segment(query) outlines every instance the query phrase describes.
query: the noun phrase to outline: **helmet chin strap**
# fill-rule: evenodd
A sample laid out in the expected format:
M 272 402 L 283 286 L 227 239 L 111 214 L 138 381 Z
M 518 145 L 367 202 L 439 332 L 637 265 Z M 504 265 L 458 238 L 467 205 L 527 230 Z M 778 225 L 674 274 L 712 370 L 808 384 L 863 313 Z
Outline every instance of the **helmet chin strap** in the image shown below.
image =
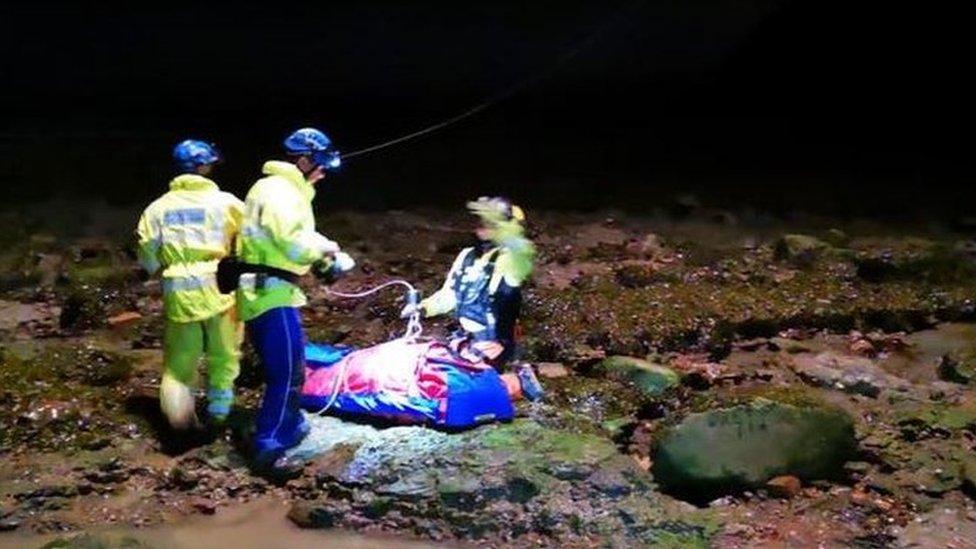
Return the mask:
M 294 162 L 295 165 L 306 179 L 308 181 L 308 176 L 321 167 L 310 160 L 310 156 L 303 155 L 298 157 Z M 300 161 L 301 157 L 302 158 L 306 159 L 307 165 L 312 166 L 308 169 L 302 168 Z M 325 171 L 323 167 L 323 172 Z

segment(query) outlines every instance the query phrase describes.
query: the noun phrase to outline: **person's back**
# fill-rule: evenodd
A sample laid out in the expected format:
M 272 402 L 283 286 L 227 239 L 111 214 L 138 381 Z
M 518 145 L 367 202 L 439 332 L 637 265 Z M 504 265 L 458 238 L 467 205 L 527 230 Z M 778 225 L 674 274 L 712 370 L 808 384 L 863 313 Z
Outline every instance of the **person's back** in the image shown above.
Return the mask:
M 245 200 L 245 210 L 242 231 L 247 237 L 242 239 L 239 254 L 242 261 L 278 267 L 301 275 L 309 270 L 307 262 L 297 260 L 302 258 L 297 256 L 298 247 L 285 239 L 298 233 L 314 231 L 315 223 L 311 202 L 314 190 L 300 179 L 301 173 L 286 162 L 270 161 L 265 163 L 263 171 L 266 176 L 258 180 L 249 191 Z M 276 210 L 288 213 L 287 219 L 275 218 L 277 211 L 269 211 L 266 206 L 272 202 Z
M 161 408 L 172 426 L 181 430 L 196 424 L 193 391 L 199 358 L 206 352 L 208 367 L 208 412 L 213 423 L 222 423 L 229 414 L 233 399 L 233 384 L 239 372 L 239 347 L 241 330 L 236 315 L 234 295 L 220 293 L 216 279 L 218 260 L 231 254 L 243 214 L 243 203 L 231 194 L 222 192 L 214 182 L 206 177 L 220 157 L 212 145 L 188 139 L 175 147 L 173 156 L 182 172 L 170 182 L 170 190 L 146 208 L 136 228 L 140 262 L 150 275 L 162 271 L 163 300 L 166 319 L 164 338 L 164 370 L 160 390 Z
M 220 293 L 212 282 L 214 278 L 219 260 L 231 254 L 241 220 L 243 203 L 231 194 L 221 191 L 213 181 L 198 174 L 181 174 L 171 181 L 170 190 L 147 208 L 140 223 L 139 234 L 147 236 L 144 246 L 140 246 L 140 257 L 145 268 L 151 272 L 162 268 L 166 316 L 174 321 L 185 322 L 201 320 L 234 306 L 233 295 Z M 154 262 L 158 264 L 157 269 L 152 268 Z

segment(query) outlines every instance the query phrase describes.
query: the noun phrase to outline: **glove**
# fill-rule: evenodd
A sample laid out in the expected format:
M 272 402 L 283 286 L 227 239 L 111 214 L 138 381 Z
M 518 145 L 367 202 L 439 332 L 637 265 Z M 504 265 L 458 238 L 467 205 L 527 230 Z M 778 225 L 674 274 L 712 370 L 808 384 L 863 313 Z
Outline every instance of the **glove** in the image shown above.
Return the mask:
M 325 259 L 321 259 L 312 264 L 312 274 L 318 279 L 326 283 L 332 282 L 335 277 L 333 275 L 333 266 L 335 265 L 335 261 L 330 257 L 326 257 Z
M 332 268 L 333 274 L 337 276 L 351 271 L 356 265 L 355 260 L 347 253 L 339 251 L 334 254 Z

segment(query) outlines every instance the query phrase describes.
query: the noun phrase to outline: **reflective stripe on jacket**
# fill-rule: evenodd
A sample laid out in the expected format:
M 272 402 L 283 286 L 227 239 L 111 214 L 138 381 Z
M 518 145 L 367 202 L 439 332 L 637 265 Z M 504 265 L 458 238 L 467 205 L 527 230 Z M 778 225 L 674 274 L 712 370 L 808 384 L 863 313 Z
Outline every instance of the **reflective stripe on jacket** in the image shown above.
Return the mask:
M 268 176 L 256 182 L 246 197 L 244 219 L 238 244 L 238 256 L 242 262 L 271 266 L 301 275 L 308 272 L 310 265 L 337 248 L 336 244 L 317 232 L 311 203 L 316 191 L 294 164 L 278 161 L 269 161 L 264 164 L 263 173 Z M 295 307 L 303 306 L 307 300 L 298 286 L 287 282 L 258 288 L 241 286 L 237 292 L 240 317 L 244 320 L 250 320 L 273 308 L 286 306 Z
M 140 263 L 151 275 L 162 269 L 164 296 L 164 310 L 167 318 L 177 322 L 190 322 L 203 320 L 225 311 L 234 304 L 233 296 L 218 292 L 214 275 L 218 261 L 230 254 L 242 220 L 244 204 L 230 193 L 222 192 L 212 180 L 196 174 L 183 174 L 170 181 L 170 191 L 155 201 L 143 212 L 136 230 Z

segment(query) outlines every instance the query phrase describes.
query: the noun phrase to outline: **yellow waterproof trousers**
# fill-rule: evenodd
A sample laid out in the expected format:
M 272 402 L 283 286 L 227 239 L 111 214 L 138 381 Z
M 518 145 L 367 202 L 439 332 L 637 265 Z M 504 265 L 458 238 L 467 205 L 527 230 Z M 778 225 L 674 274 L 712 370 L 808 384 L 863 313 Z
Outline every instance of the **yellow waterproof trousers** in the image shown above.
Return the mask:
M 199 358 L 206 355 L 208 378 L 208 413 L 214 420 L 221 421 L 229 414 L 234 399 L 233 386 L 239 372 L 240 346 L 243 335 L 243 324 L 237 320 L 236 308 L 232 307 L 223 312 L 201 321 L 191 322 L 177 322 L 167 319 L 164 336 L 164 370 L 160 391 L 160 401 L 162 410 L 174 428 L 188 428 L 196 421 L 193 392 L 197 379 Z

